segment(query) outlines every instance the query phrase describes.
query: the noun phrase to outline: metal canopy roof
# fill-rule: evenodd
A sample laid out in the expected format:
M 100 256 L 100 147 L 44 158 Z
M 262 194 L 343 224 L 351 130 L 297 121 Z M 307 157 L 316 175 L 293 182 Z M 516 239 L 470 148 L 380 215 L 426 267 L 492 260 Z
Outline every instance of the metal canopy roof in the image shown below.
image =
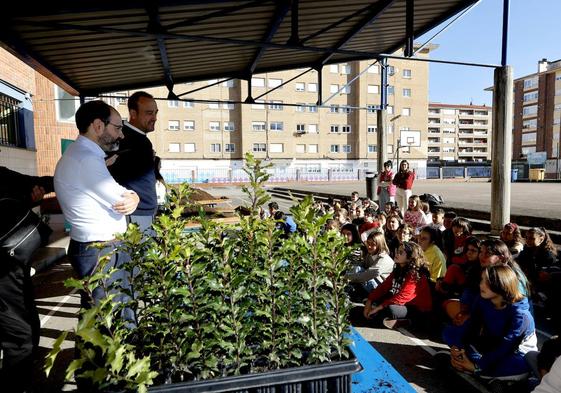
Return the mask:
M 0 38 L 2 46 L 74 95 L 93 96 L 107 92 L 165 85 L 172 91 L 174 84 L 225 77 L 248 79 L 252 74 L 304 67 L 318 68 L 326 64 L 356 60 L 377 58 L 381 54 L 390 54 L 403 47 L 406 56 L 413 53 L 413 40 L 473 4 L 477 0 L 297 0 L 195 1 L 73 0 L 44 2 L 37 5 L 26 2 L 12 3 L 0 14 Z

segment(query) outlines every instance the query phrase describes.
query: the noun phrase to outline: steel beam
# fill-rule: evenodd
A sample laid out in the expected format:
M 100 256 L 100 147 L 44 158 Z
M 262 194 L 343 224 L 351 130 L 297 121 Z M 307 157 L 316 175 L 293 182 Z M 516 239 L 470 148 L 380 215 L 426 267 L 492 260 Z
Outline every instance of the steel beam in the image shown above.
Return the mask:
M 335 50 L 339 50 L 348 43 L 358 34 L 365 28 L 374 22 L 386 10 L 392 5 L 395 0 L 382 0 L 377 2 L 375 6 L 348 32 L 345 35 L 342 39 L 338 41 L 334 48 Z M 330 53 L 322 58 L 319 62 L 322 65 L 326 64 L 336 53 Z
M 231 78 L 220 80 L 214 83 L 204 86 L 179 94 L 177 97 L 180 98 L 186 95 L 194 93 L 208 88 L 211 87 L 218 85 L 222 83 L 236 78 L 231 77 Z
M 386 110 L 387 108 L 387 87 L 388 83 L 387 82 L 387 58 L 383 58 L 381 61 L 380 84 L 380 109 L 382 110 Z
M 208 20 L 213 18 L 217 18 L 231 14 L 245 9 L 263 5 L 267 1 L 259 0 L 255 0 L 247 3 L 229 7 L 224 8 L 207 14 L 186 19 L 180 22 L 178 22 L 164 26 L 167 30 L 171 30 L 179 27 L 190 26 L 194 25 L 200 22 Z
M 299 42 L 299 0 L 292 0 L 291 9 L 291 35 L 286 44 L 298 45 L 302 43 Z
M 406 0 L 406 33 L 404 53 L 404 57 L 412 57 L 414 53 L 414 0 Z
M 165 40 L 159 33 L 164 33 L 167 31 L 161 26 L 157 2 L 149 2 L 146 7 L 146 11 L 149 17 L 149 23 L 147 28 L 147 32 L 151 32 L 155 35 L 160 55 L 162 66 L 164 73 L 164 83 L 170 94 L 170 99 L 175 99 L 178 97 L 173 93 L 174 83 L 167 51 Z
M 283 21 L 285 17 L 290 9 L 290 1 L 282 1 L 277 7 L 274 15 L 267 32 L 266 33 L 263 38 L 263 42 L 267 43 L 271 42 Z M 252 74 L 255 70 L 259 61 L 266 51 L 266 47 L 260 47 L 257 51 L 248 68 L 247 73 Z
M 508 39 L 509 21 L 509 16 L 510 0 L 503 0 L 503 13 L 502 36 L 502 43 L 501 62 L 501 66 L 507 66 Z

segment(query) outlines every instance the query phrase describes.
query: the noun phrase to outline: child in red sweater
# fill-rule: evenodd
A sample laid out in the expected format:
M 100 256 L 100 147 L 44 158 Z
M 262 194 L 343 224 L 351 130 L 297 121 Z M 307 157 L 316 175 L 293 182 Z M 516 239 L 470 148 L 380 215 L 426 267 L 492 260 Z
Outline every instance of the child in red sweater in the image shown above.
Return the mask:
M 451 255 L 446 255 L 448 264 L 464 264 L 466 260 L 464 249 L 466 239 L 471 236 L 472 228 L 471 223 L 466 219 L 461 217 L 457 217 L 452 223 L 452 229 L 454 236 L 454 247 Z
M 432 310 L 432 299 L 429 284 L 429 274 L 427 264 L 420 246 L 411 242 L 404 242 L 399 248 L 394 260 L 396 264 L 391 274 L 376 288 L 370 294 L 363 310 L 364 317 L 368 319 L 373 318 L 381 319 L 385 327 L 394 328 L 410 322 L 407 317 L 416 312 L 424 313 Z

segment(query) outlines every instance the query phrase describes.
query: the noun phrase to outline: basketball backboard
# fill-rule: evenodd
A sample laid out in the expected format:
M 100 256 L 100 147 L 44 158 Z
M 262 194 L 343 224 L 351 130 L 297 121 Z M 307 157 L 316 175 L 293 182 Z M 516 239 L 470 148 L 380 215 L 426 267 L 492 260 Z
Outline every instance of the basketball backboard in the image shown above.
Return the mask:
M 421 132 L 416 130 L 401 130 L 400 133 L 400 146 L 415 147 L 420 147 L 421 145 Z

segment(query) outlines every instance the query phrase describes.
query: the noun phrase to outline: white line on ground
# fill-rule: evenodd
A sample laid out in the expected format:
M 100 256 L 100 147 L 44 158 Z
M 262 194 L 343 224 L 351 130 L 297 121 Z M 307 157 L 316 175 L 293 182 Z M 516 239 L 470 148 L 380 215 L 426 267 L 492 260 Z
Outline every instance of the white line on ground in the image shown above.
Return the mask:
M 41 319 L 40 323 L 41 327 L 43 327 L 47 321 L 51 318 L 54 313 L 58 311 L 61 307 L 63 307 L 65 303 L 67 303 L 70 299 L 77 291 L 76 289 L 73 289 L 70 293 L 63 298 L 50 312 Z
M 537 329 L 536 327 L 536 332 L 549 339 L 550 337 L 551 339 L 552 335 L 540 329 Z
M 412 342 L 416 344 L 432 356 L 433 356 L 438 352 L 423 340 L 416 337 L 410 332 L 404 328 L 398 328 L 397 330 L 405 336 L 409 338 Z M 476 389 L 480 392 L 485 393 L 490 393 L 488 389 L 482 384 L 473 378 L 467 375 L 460 372 L 455 373 L 458 375 Z

